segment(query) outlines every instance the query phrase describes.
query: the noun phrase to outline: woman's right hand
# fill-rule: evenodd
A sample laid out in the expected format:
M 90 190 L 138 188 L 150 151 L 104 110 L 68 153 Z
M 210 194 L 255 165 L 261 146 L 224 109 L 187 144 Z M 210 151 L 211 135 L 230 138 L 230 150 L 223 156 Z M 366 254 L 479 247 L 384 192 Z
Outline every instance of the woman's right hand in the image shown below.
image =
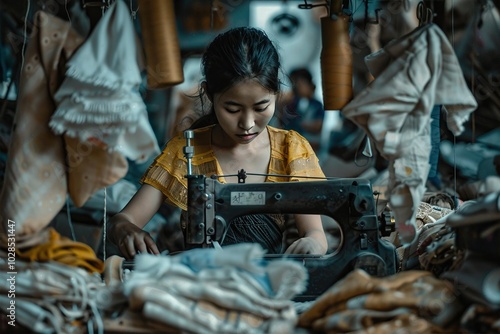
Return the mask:
M 137 253 L 144 253 L 159 254 L 158 248 L 149 233 L 142 229 L 151 219 L 165 200 L 165 196 L 159 190 L 145 183 L 136 193 L 125 207 L 110 219 L 109 238 L 120 249 L 122 256 L 128 259 L 133 259 Z
M 113 222 L 109 232 L 111 241 L 117 246 L 124 257 L 129 260 L 133 259 L 137 253 L 142 253 L 158 254 L 160 253 L 157 246 L 149 233 L 141 229 L 137 226 L 127 221 L 116 221 L 118 222 Z

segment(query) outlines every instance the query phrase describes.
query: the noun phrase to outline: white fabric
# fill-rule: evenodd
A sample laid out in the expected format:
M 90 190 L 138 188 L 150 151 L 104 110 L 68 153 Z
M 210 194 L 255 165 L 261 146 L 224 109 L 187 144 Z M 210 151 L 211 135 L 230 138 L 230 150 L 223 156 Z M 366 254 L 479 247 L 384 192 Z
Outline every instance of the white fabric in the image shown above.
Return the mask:
M 431 23 L 416 29 L 405 36 L 389 43 L 382 49 L 365 58 L 366 65 L 375 78 L 370 85 L 357 95 L 342 111 L 344 115 L 364 129 L 381 155 L 389 161 L 389 181 L 387 196 L 393 209 L 400 238 L 403 244 L 408 244 L 416 239 L 415 214 L 425 190 L 425 184 L 429 170 L 429 155 L 431 150 L 430 131 L 430 114 L 434 105 L 443 105 L 446 109 L 448 127 L 456 136 L 463 131 L 463 124 L 477 107 L 477 103 L 467 86 L 459 63 L 453 49 L 446 36 L 436 25 Z
M 9 320 L 15 320 L 13 324 L 19 324 L 35 333 L 84 333 L 93 328 L 96 333 L 104 333 L 102 322 L 102 317 L 97 308 L 97 297 L 105 287 L 99 275 L 91 275 L 81 268 L 66 265 L 56 262 L 32 262 L 16 261 L 17 274 L 12 276 L 9 269 L 5 254 L 0 251 L 0 306 Z M 9 318 L 9 308 L 15 300 L 14 318 Z M 8 298 L 12 289 L 11 284 L 15 285 L 14 293 Z M 82 323 L 81 319 L 85 319 L 86 323 Z
M 69 61 L 65 79 L 54 97 L 58 106 L 50 121 L 49 125 L 56 134 L 63 134 L 106 147 L 110 151 L 118 151 L 131 160 L 142 162 L 151 156 L 160 153 L 159 145 L 149 122 L 145 104 L 138 91 L 142 80 L 141 71 L 144 67 L 142 49 L 138 39 L 126 4 L 122 1 L 116 1 L 106 12 L 97 24 L 89 37 Z

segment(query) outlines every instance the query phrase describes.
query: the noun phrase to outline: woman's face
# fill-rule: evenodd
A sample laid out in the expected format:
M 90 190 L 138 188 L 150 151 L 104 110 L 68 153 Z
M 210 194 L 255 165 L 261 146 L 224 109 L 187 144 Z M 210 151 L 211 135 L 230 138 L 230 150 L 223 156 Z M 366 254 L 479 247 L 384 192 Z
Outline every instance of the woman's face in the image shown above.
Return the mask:
M 263 87 L 255 80 L 248 79 L 238 83 L 224 92 L 219 94 L 214 94 L 213 105 L 220 126 L 230 140 L 235 144 L 247 144 L 251 142 L 263 132 L 271 119 L 274 115 L 277 95 Z

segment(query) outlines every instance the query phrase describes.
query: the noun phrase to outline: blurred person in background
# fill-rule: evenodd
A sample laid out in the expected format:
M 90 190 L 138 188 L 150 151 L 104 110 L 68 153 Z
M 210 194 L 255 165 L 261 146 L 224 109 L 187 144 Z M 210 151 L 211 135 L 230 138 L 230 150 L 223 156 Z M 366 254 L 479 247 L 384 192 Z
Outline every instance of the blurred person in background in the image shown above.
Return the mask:
M 287 117 L 282 120 L 282 128 L 289 130 L 295 130 L 307 139 L 315 151 L 319 149 L 321 134 L 325 112 L 322 102 L 314 97 L 316 86 L 313 81 L 311 73 L 307 68 L 296 68 L 290 72 L 289 77 L 292 87 L 291 93 L 284 100 L 284 106 Z

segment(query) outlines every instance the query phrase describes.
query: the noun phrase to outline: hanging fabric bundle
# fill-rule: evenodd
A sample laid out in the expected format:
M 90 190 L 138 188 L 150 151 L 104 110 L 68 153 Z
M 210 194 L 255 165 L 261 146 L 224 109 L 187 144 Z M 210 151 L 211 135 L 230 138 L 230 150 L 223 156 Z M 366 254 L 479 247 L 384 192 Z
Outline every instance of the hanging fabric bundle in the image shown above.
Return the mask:
M 59 84 L 58 79 L 63 76 L 61 69 L 65 57 L 71 57 L 72 53 L 79 47 L 83 39 L 67 22 L 43 11 L 37 11 L 33 18 L 34 29 L 28 41 L 25 56 L 26 62 L 21 66 L 18 99 L 11 139 L 8 149 L 8 155 L 2 191 L 0 195 L 0 217 L 5 231 L 10 220 L 14 223 L 17 238 L 36 233 L 49 224 L 63 205 L 67 189 L 67 181 L 64 168 L 59 171 L 56 165 L 64 163 L 65 159 L 63 139 L 52 132 L 47 124 L 55 108 L 53 93 Z
M 153 89 L 159 89 L 182 83 L 184 79 L 177 33 L 173 0 L 139 0 L 140 13 L 140 21 L 146 58 L 147 80 L 148 88 Z
M 143 56 L 128 9 L 122 1 L 117 1 L 107 10 L 94 29 L 88 39 L 69 61 L 65 79 L 55 95 L 58 107 L 49 124 L 56 134 L 63 134 L 103 148 L 109 151 L 118 151 L 131 160 L 142 162 L 152 155 L 159 153 L 159 146 L 148 119 L 146 107 L 139 92 L 139 87 L 142 81 Z
M 340 110 L 352 99 L 352 53 L 349 38 L 349 34 L 348 29 L 350 17 L 341 11 L 342 2 L 337 0 L 332 2 L 329 16 L 321 17 L 321 34 L 322 38 L 321 67 L 323 94 L 324 106 L 325 110 Z
M 430 132 L 431 111 L 435 105 L 441 104 L 446 112 L 448 129 L 455 135 L 462 133 L 469 116 L 477 107 L 477 103 L 467 86 L 453 48 L 444 33 L 433 22 L 418 28 L 401 38 L 391 41 L 382 49 L 366 57 L 365 62 L 371 74 L 375 77 L 374 81 L 351 101 L 342 111 L 345 117 L 351 120 L 364 129 L 382 156 L 389 161 L 389 181 L 387 193 L 396 221 L 396 227 L 401 243 L 407 246 L 416 240 L 416 226 L 415 221 L 417 209 L 425 190 L 425 183 L 430 169 L 429 156 L 431 147 Z

